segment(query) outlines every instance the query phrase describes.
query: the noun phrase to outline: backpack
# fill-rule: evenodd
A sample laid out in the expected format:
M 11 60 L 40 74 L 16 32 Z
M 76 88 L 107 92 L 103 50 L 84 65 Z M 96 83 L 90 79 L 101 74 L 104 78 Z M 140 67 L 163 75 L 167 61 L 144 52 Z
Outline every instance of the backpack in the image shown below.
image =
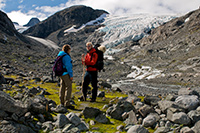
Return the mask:
M 104 71 L 104 61 L 103 63 L 104 57 L 104 52 L 106 51 L 103 51 L 99 50 L 100 45 L 98 44 L 97 43 L 94 47 L 96 51 L 96 52 L 98 55 L 97 61 L 95 65 L 93 66 L 96 68 L 97 68 L 99 72 L 102 70 Z M 93 55 L 93 53 L 91 56 L 91 60 Z
M 62 76 L 63 73 L 68 71 L 67 70 L 66 68 L 63 68 L 63 64 L 62 59 L 66 54 L 62 56 L 59 56 L 57 57 L 53 66 L 53 71 L 56 77 L 57 76 Z

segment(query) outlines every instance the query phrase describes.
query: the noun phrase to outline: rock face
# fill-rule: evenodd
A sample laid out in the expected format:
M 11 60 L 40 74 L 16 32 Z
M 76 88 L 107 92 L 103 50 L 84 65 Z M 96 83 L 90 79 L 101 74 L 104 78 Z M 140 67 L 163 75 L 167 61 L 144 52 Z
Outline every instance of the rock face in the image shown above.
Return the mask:
M 41 21 L 37 18 L 31 18 L 31 19 L 26 25 L 22 25 L 25 26 L 30 27 L 35 25 L 39 23 Z
M 94 20 L 104 13 L 108 13 L 102 10 L 93 10 L 92 8 L 84 6 L 73 6 L 71 7 L 56 13 L 44 21 L 32 27 L 23 33 L 25 34 L 38 37 L 44 38 L 48 37 L 51 33 L 58 31 L 56 30 L 60 30 L 63 28 L 69 28 L 73 26 L 74 24 L 78 28 L 83 24 L 84 24 L 92 20 Z

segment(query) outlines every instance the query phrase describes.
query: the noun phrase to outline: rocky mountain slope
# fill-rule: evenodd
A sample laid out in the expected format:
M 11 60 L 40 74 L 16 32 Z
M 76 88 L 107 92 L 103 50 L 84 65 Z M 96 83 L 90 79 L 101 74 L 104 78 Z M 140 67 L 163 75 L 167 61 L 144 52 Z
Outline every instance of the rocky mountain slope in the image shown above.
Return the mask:
M 199 37 L 200 33 L 200 9 L 198 9 L 189 13 L 185 15 L 174 19 L 152 30 L 149 36 L 145 37 L 139 41 L 136 46 L 133 42 L 131 42 L 121 45 L 125 49 L 120 52 L 114 55 L 118 58 L 123 58 L 125 63 L 131 66 L 136 66 L 141 68 L 143 66 L 149 66 L 153 69 L 157 69 L 161 71 L 159 78 L 148 80 L 144 77 L 144 82 L 155 83 L 182 85 L 194 85 L 198 86 L 200 77 L 199 72 L 199 65 L 200 57 L 199 59 L 200 41 Z
M 45 72 L 45 69 L 49 69 L 46 64 L 50 62 L 52 60 L 51 56 L 53 49 L 51 49 L 37 41 L 36 41 L 21 34 L 16 30 L 12 22 L 11 21 L 4 12 L 1 11 L 0 14 L 0 63 L 3 64 L 9 64 L 19 71 L 24 71 L 28 72 L 32 71 L 36 73 Z

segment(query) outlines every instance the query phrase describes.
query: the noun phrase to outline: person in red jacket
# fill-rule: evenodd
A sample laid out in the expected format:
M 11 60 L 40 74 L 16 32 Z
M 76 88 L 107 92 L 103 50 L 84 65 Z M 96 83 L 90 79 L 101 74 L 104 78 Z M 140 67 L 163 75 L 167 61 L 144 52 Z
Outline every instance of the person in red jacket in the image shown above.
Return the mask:
M 87 67 L 86 72 L 85 74 L 82 88 L 83 98 L 82 100 L 86 101 L 87 96 L 87 92 L 88 86 L 90 83 L 91 82 L 93 88 L 92 91 L 92 97 L 90 101 L 90 102 L 94 102 L 96 101 L 97 93 L 97 71 L 98 71 L 96 67 L 94 65 L 96 64 L 98 57 L 98 53 L 97 55 L 96 51 L 91 42 L 87 42 L 89 43 L 86 43 L 86 47 L 87 51 L 86 57 L 83 53 L 82 58 L 82 64 L 86 66 Z

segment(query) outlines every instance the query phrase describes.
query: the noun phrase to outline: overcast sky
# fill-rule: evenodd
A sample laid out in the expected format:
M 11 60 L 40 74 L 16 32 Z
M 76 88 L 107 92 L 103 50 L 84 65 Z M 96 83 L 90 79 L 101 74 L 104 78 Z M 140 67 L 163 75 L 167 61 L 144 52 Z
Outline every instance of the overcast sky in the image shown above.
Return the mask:
M 37 17 L 41 21 L 45 19 L 49 16 L 61 10 L 71 6 L 74 5 L 84 5 L 89 6 L 95 9 L 102 9 L 108 12 L 113 15 L 127 14 L 133 13 L 131 14 L 138 13 L 163 14 L 185 14 L 193 10 L 195 10 L 199 8 L 200 4 L 200 0 L 0 0 L 0 8 L 3 12 L 7 13 L 8 17 L 14 22 L 18 22 L 21 25 L 27 24 L 29 20 L 33 17 Z

